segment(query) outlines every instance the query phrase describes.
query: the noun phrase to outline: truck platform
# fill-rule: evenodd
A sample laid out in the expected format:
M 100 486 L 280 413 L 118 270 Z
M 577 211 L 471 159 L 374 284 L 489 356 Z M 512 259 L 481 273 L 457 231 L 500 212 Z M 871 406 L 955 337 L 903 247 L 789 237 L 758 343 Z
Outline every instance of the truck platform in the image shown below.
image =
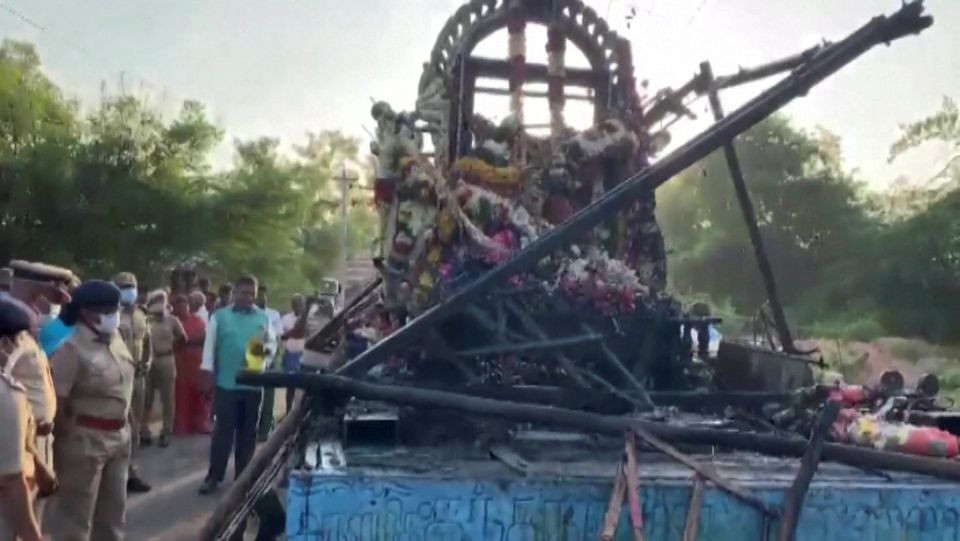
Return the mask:
M 315 468 L 292 471 L 288 490 L 287 537 L 291 540 L 370 541 L 585 541 L 598 539 L 619 458 L 614 445 L 602 445 L 578 435 L 568 435 L 565 441 L 529 441 L 491 450 L 478 447 L 359 447 L 342 450 L 335 441 L 306 447 L 321 455 Z M 807 496 L 796 534 L 797 540 L 952 540 L 960 538 L 960 485 L 915 475 L 869 472 L 826 462 L 820 466 Z M 694 482 L 689 469 L 661 455 L 640 453 L 638 469 L 645 531 L 648 541 L 681 540 Z M 703 454 L 692 455 L 774 507 L 779 507 L 799 468 L 797 461 L 747 453 Z M 759 512 L 707 482 L 703 498 L 698 538 L 718 541 L 769 539 L 776 526 Z M 616 540 L 630 539 L 628 528 L 621 527 Z

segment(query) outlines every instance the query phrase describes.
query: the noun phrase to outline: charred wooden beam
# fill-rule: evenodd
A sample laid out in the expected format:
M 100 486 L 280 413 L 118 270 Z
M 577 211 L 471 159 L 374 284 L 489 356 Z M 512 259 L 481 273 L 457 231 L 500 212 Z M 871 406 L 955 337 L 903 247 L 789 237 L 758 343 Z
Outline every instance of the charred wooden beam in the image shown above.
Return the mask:
M 712 152 L 737 135 L 747 130 L 797 97 L 807 94 L 811 88 L 876 45 L 910 33 L 917 33 L 932 24 L 932 19 L 922 15 L 922 3 L 905 4 L 894 15 L 877 17 L 841 41 L 825 48 L 797 70 L 667 156 L 626 180 L 558 226 L 529 244 L 510 259 L 483 275 L 453 295 L 445 302 L 435 306 L 341 367 L 338 374 L 364 374 L 371 368 L 422 337 L 423 333 L 483 297 L 496 286 L 513 276 L 526 271 L 542 259 L 565 246 L 643 194 L 653 190 Z
M 591 371 L 584 369 L 579 369 L 582 376 L 587 379 L 599 385 L 617 398 L 619 398 L 634 406 L 637 411 L 642 411 L 649 410 L 649 405 L 637 398 L 618 388 L 601 376 Z
M 724 143 L 722 147 L 731 178 L 760 273 L 783 350 L 788 353 L 798 353 L 793 340 L 780 299 L 775 277 L 758 224 L 755 210 L 745 181 L 741 164 L 732 139 Z M 720 121 L 725 117 L 717 89 L 713 85 L 713 72 L 709 62 L 704 62 L 700 66 L 702 76 L 709 84 L 708 98 L 715 121 Z
M 429 356 L 451 364 L 461 373 L 468 382 L 475 382 L 479 380 L 476 374 L 436 330 L 429 332 L 424 343 L 423 342 L 425 353 Z
M 757 497 L 749 494 L 746 490 L 721 476 L 713 467 L 701 463 L 681 452 L 646 429 L 638 425 L 634 425 L 630 428 L 639 438 L 649 445 L 691 469 L 699 475 L 715 483 L 718 487 L 758 510 L 768 517 L 776 517 L 779 513 L 769 507 Z
M 509 311 L 520 323 L 521 327 L 528 333 L 542 340 L 549 338 L 547 334 L 530 314 L 525 311 L 512 300 L 506 300 L 502 303 L 502 307 Z M 561 352 L 557 353 L 557 361 L 564 369 L 572 380 L 578 385 L 585 388 L 589 386 L 584 381 L 573 361 Z
M 591 371 L 577 368 L 579 372 L 586 380 L 598 384 L 602 389 L 531 385 L 510 386 L 500 385 L 471 385 L 435 387 L 439 390 L 481 397 L 525 403 L 552 405 L 573 409 L 582 409 L 605 413 L 627 413 L 633 409 L 630 405 L 636 405 L 637 399 L 617 388 Z M 648 391 L 651 401 L 660 406 L 671 406 L 690 411 L 722 411 L 728 407 L 748 409 L 758 409 L 767 404 L 789 404 L 793 398 L 793 393 L 757 392 L 745 392 L 657 391 Z
M 493 95 L 509 96 L 512 93 L 507 89 L 488 87 L 476 87 L 475 92 L 484 94 Z M 581 94 L 564 94 L 564 100 L 594 101 L 594 96 Z M 549 96 L 548 92 L 532 91 L 523 91 L 522 94 L 525 98 L 548 98 Z
M 699 537 L 699 525 L 702 508 L 704 490 L 705 486 L 703 479 L 699 474 L 695 474 L 693 479 L 693 483 L 690 501 L 685 521 L 682 541 L 698 541 Z
M 772 403 L 783 404 L 789 403 L 793 397 L 793 393 L 773 392 L 731 391 L 649 391 L 650 398 L 655 403 L 661 406 L 673 406 L 681 409 L 695 411 L 721 411 L 728 406 L 732 407 L 750 409 L 758 409 L 764 405 Z
M 266 373 L 243 372 L 237 376 L 237 382 L 242 384 L 275 387 L 294 387 L 325 394 L 341 393 L 362 398 L 426 407 L 443 408 L 475 414 L 527 422 L 555 425 L 596 433 L 621 434 L 624 430 L 641 428 L 671 444 L 707 445 L 731 449 L 737 449 L 782 456 L 804 456 L 808 447 L 807 441 L 791 440 L 769 435 L 680 426 L 628 417 L 601 415 L 582 411 L 474 397 L 453 393 L 407 386 L 377 384 L 337 375 Z M 960 481 L 960 465 L 958 461 L 881 451 L 851 445 L 824 443 L 822 454 L 824 459 L 847 464 L 860 468 L 909 472 Z
M 642 406 L 641 411 L 648 411 L 653 409 L 654 405 L 649 396 L 645 388 L 612 350 L 607 345 L 604 341 L 601 340 L 599 350 L 602 356 L 605 360 L 630 386 L 632 391 L 636 394 L 639 401 Z M 583 322 L 580 326 L 582 330 L 591 332 L 594 330 L 588 325 Z
M 519 354 L 584 345 L 602 341 L 602 335 L 593 333 L 578 336 L 555 338 L 517 343 L 505 343 L 459 351 L 458 355 L 462 357 L 471 357 L 502 354 Z
M 801 466 L 784 500 L 777 539 L 779 541 L 793 541 L 795 537 L 796 527 L 799 520 L 804 500 L 820 460 L 825 438 L 831 426 L 835 422 L 840 410 L 841 404 L 837 401 L 828 401 L 820 416 L 819 421 L 810 438 L 809 445 L 801 460 Z
M 628 413 L 634 411 L 636 399 L 614 392 L 616 388 L 601 391 L 590 388 L 529 385 L 512 386 L 489 384 L 451 386 L 447 385 L 441 386 L 426 384 L 421 387 L 480 397 L 524 403 L 551 405 L 564 408 L 585 410 L 599 413 L 612 414 Z M 587 379 L 595 375 L 588 371 L 580 372 Z
M 507 79 L 509 75 L 510 65 L 508 61 L 479 57 L 471 57 L 466 60 L 470 69 L 479 77 L 486 77 L 502 79 Z M 574 86 L 593 88 L 598 88 L 608 75 L 591 69 L 577 68 L 568 68 L 564 70 L 565 83 Z M 524 77 L 526 82 L 535 83 L 548 83 L 548 70 L 546 64 L 526 63 Z
M 762 65 L 749 68 L 740 68 L 735 74 L 724 76 L 719 76 L 712 81 L 701 79 L 706 88 L 697 88 L 698 93 L 706 93 L 712 90 L 717 90 L 749 83 L 796 69 L 806 63 L 823 48 L 826 44 L 819 44 L 800 53 L 766 63 Z
M 339 312 L 318 331 L 313 335 L 307 338 L 306 347 L 314 351 L 322 351 L 326 346 L 342 328 L 349 316 L 353 313 L 354 309 L 367 300 L 369 296 L 373 294 L 383 281 L 379 276 L 372 280 Z M 305 320 L 299 323 L 305 326 Z M 306 309 L 305 313 L 310 311 Z
M 496 336 L 499 332 L 499 326 L 497 321 L 482 309 L 475 305 L 471 305 L 464 309 L 464 313 L 486 329 L 491 335 Z M 531 338 L 506 327 L 503 334 L 509 339 L 519 342 L 525 342 L 531 339 Z

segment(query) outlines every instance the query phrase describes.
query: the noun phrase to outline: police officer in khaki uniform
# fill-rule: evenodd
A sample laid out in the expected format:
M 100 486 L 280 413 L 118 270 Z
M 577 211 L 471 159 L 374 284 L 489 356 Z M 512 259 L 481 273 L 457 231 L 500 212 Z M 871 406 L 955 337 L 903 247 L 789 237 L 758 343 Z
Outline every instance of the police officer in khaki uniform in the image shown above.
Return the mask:
M 186 335 L 180 320 L 170 313 L 167 293 L 161 289 L 148 295 L 147 310 L 149 315 L 151 343 L 153 350 L 153 358 L 147 382 L 144 413 L 148 419 L 151 415 L 155 397 L 159 392 L 162 409 L 162 429 L 159 440 L 159 447 L 167 447 L 173 430 L 174 410 L 174 388 L 176 376 L 176 368 L 174 356 L 174 345 L 186 341 Z M 153 438 L 147 423 L 142 423 L 140 431 L 140 440 L 142 445 L 150 445 Z
M 114 284 L 121 290 L 119 332 L 133 359 L 136 369 L 136 375 L 133 386 L 131 429 L 132 428 L 130 468 L 128 480 L 128 490 L 135 493 L 148 491 L 152 488 L 138 476 L 136 465 L 136 455 L 140 445 L 139 436 L 142 424 L 147 421 L 144 417 L 144 412 L 146 389 L 146 380 L 149 373 L 152 359 L 152 351 L 148 320 L 145 311 L 137 304 L 138 292 L 136 276 L 129 272 L 120 272 L 114 279 Z
M 37 459 L 49 471 L 54 471 L 52 430 L 56 411 L 56 397 L 47 357 L 31 334 L 23 333 L 19 338 L 22 354 L 14 363 L 7 363 L 5 372 L 25 388 L 36 431 L 35 451 Z M 73 273 L 66 269 L 49 265 L 12 260 L 9 265 L 13 272 L 11 295 L 26 304 L 35 311 L 38 318 L 49 314 L 50 307 L 65 304 L 71 300 L 65 289 L 74 277 Z M 42 519 L 45 499 L 37 499 L 35 510 L 38 520 Z
M 35 319 L 26 306 L 9 298 L 0 299 L 0 426 L 4 432 L 0 440 L 0 541 L 38 541 L 42 539 L 39 525 L 34 509 L 35 459 L 32 452 L 32 442 L 35 437 L 33 421 L 25 389 L 4 372 L 7 364 L 18 363 L 24 352 L 21 340 L 35 323 Z
M 63 318 L 76 329 L 52 357 L 53 378 L 60 406 L 55 427 L 57 432 L 56 449 L 60 489 L 51 503 L 49 515 L 52 538 L 58 541 L 122 541 L 124 534 L 128 471 L 131 447 L 130 408 L 136 371 L 135 363 L 119 333 L 120 290 L 113 283 L 90 280 L 75 290 L 72 302 L 64 308 Z

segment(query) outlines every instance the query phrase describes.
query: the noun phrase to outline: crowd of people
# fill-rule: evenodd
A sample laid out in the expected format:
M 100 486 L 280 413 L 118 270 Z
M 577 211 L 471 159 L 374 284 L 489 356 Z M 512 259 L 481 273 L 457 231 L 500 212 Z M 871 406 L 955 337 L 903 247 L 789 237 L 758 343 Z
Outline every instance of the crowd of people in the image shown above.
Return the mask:
M 265 370 L 277 359 L 278 369 L 297 372 L 304 349 L 305 299 L 295 294 L 285 316 L 267 306 L 267 288 L 246 274 L 213 293 L 208 280 L 201 279 L 191 291 L 141 288 L 132 272 L 120 272 L 109 281 L 91 280 L 82 283 L 71 270 L 38 263 L 14 261 L 0 271 L 0 424 L 6 432 L 0 440 L 0 541 L 42 540 L 41 530 L 58 541 L 123 540 L 127 494 L 152 490 L 137 470 L 137 451 L 144 446 L 168 447 L 173 436 L 207 434 L 211 437 L 208 473 L 198 492 L 211 495 L 224 479 L 230 454 L 234 453 L 234 474 L 238 477 L 253 456 L 257 440 L 267 438 L 274 421 L 273 393 L 235 383 L 240 370 Z M 155 440 L 151 427 L 154 410 L 159 405 L 161 423 Z M 294 393 L 287 392 L 286 407 L 290 410 Z

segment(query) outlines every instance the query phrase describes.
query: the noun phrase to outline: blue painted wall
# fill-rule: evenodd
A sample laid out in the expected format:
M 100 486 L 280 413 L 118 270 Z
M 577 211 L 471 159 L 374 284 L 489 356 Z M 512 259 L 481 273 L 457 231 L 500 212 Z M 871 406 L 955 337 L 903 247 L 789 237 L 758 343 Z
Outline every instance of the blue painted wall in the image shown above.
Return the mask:
M 418 476 L 360 477 L 294 473 L 290 481 L 287 530 L 290 541 L 595 541 L 598 537 L 612 483 L 586 480 L 485 480 L 443 479 Z M 861 486 L 848 484 L 830 486 L 815 483 L 808 494 L 797 537 L 797 541 L 933 541 L 960 540 L 960 486 L 911 484 Z M 711 487 L 706 491 L 700 526 L 700 540 L 715 541 L 760 540 L 764 525 L 760 513 Z M 691 488 L 680 484 L 658 483 L 642 487 L 642 496 L 647 541 L 680 541 Z M 783 497 L 782 488 L 753 489 L 761 498 L 778 507 Z M 624 511 L 617 540 L 629 541 L 627 530 L 628 520 Z

